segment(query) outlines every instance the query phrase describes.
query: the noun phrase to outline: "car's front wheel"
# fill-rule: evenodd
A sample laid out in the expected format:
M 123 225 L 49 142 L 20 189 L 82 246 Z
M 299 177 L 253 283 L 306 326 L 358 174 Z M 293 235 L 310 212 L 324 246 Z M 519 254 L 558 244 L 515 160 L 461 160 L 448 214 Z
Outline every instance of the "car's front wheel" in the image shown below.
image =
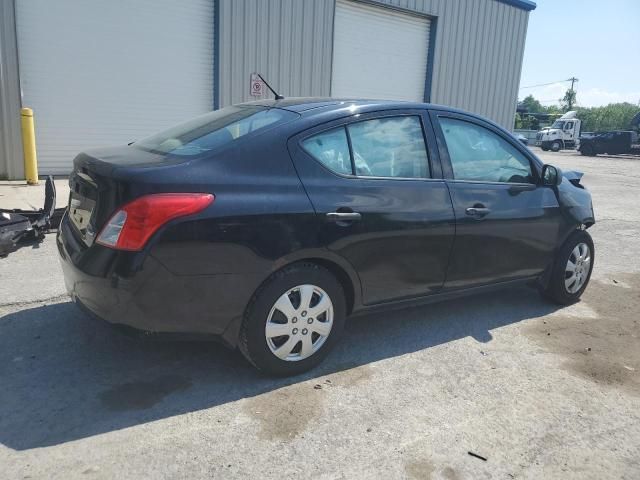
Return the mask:
M 297 263 L 284 268 L 270 277 L 256 293 L 246 310 L 240 337 L 239 348 L 246 358 L 260 370 L 273 375 L 294 375 L 307 371 L 321 362 L 342 334 L 346 313 L 345 296 L 341 285 L 335 277 L 325 268 L 312 263 Z
M 551 144 L 551 151 L 556 152 L 557 152 L 561 149 L 562 145 L 560 141 L 556 140 Z
M 585 231 L 577 229 L 567 240 L 560 250 L 555 260 L 548 284 L 541 292 L 546 297 L 558 304 L 571 304 L 578 300 L 588 285 L 593 268 L 595 251 L 591 236 Z

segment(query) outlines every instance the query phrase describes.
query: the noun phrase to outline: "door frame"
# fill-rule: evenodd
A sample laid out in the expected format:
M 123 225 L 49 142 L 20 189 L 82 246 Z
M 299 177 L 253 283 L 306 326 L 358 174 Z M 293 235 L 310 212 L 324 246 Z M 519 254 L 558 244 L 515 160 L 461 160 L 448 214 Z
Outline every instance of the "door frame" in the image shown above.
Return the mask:
M 491 122 L 474 115 L 461 112 L 435 109 L 428 109 L 437 140 L 445 181 L 449 185 L 452 196 L 452 201 L 456 215 L 456 235 L 449 262 L 449 270 L 452 266 L 458 240 L 458 222 L 462 220 L 456 210 L 456 203 L 451 190 L 457 185 L 475 185 L 481 188 L 507 190 L 512 186 L 518 187 L 522 186 L 529 187 L 533 186 L 532 190 L 549 189 L 553 191 L 557 202 L 557 193 L 554 188 L 542 184 L 542 171 L 543 163 L 530 150 L 503 128 Z M 439 119 L 441 117 L 455 119 L 485 128 L 505 141 L 528 160 L 530 165 L 532 174 L 534 178 L 534 183 L 517 183 L 477 180 L 456 179 L 454 173 L 445 137 Z M 476 288 L 483 285 L 454 286 L 447 285 L 450 279 L 449 271 L 442 291 L 447 292 L 460 289 Z M 516 279 L 505 278 L 485 285 L 491 285 Z M 537 278 L 535 276 L 523 278 Z

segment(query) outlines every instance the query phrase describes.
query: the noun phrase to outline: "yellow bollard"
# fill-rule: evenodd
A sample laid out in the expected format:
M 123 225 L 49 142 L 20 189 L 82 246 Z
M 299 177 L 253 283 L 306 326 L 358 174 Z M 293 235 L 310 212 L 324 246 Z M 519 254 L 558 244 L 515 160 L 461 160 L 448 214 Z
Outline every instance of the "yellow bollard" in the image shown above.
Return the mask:
M 38 173 L 36 149 L 35 138 L 33 112 L 31 108 L 21 108 L 21 123 L 23 146 L 25 175 L 28 185 L 38 185 Z

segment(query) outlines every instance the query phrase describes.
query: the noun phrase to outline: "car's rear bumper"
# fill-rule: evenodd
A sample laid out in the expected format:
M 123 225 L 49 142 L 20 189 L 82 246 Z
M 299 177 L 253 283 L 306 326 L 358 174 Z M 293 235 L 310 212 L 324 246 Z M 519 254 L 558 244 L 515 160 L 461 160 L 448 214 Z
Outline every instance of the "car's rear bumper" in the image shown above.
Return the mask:
M 199 334 L 223 336 L 226 343 L 235 344 L 234 334 L 225 335 L 226 331 L 241 319 L 258 279 L 249 278 L 245 275 L 228 274 L 210 275 L 177 275 L 171 272 L 151 255 L 145 255 L 143 260 L 130 253 L 125 254 L 96 245 L 89 248 L 83 247 L 75 234 L 66 216 L 61 223 L 57 238 L 57 243 L 67 291 L 73 299 L 95 315 L 110 323 L 127 326 L 147 332 L 185 334 Z

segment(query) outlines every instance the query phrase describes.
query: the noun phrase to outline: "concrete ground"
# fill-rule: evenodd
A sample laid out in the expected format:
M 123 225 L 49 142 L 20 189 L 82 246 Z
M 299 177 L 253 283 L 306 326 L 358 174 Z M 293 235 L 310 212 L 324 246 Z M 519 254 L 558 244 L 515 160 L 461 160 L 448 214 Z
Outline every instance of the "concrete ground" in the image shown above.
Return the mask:
M 38 185 L 27 185 L 25 181 L 10 181 L 0 180 L 0 208 L 9 209 L 39 209 L 43 207 L 44 201 L 44 194 L 45 178 L 41 178 Z M 65 207 L 68 201 L 69 191 L 68 179 L 64 178 L 56 178 L 54 182 L 56 186 L 56 207 Z
M 25 248 L 0 261 L 0 477 L 13 479 L 30 478 L 326 478 L 495 479 L 531 478 L 588 479 L 640 479 L 640 272 L 640 209 L 635 207 L 640 191 L 640 160 L 582 157 L 573 153 L 541 154 L 548 163 L 585 172 L 584 182 L 593 194 L 598 222 L 591 230 L 597 249 L 593 278 L 580 304 L 561 309 L 542 301 L 534 291 L 525 288 L 424 307 L 349 320 L 344 339 L 320 368 L 299 378 L 269 379 L 255 372 L 239 354 L 208 343 L 175 343 L 134 340 L 82 314 L 65 299 L 53 235 L 36 248 Z

